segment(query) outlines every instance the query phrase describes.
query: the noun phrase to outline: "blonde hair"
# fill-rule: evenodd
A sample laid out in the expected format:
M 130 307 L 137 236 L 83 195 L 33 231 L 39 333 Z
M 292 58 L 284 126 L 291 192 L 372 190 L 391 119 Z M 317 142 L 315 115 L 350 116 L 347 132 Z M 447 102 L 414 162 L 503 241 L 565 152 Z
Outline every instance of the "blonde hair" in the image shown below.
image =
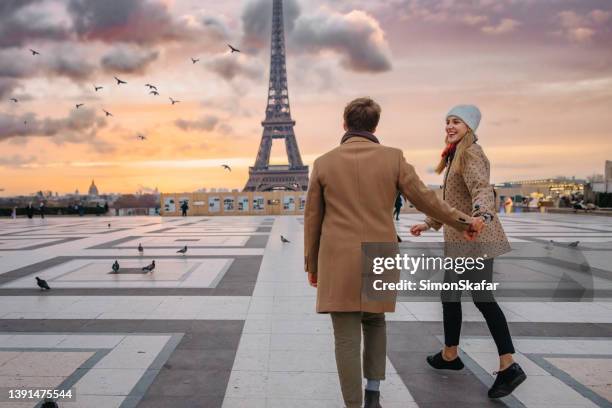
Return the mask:
M 466 134 L 457 145 L 451 165 L 457 166 L 458 173 L 462 173 L 465 165 L 465 150 L 469 147 L 476 141 L 476 137 L 473 131 L 468 128 L 468 132 Z M 441 157 L 441 158 L 435 170 L 437 174 L 441 174 L 443 172 L 447 165 L 446 157 Z M 445 139 L 445 142 L 448 146 L 448 135 Z

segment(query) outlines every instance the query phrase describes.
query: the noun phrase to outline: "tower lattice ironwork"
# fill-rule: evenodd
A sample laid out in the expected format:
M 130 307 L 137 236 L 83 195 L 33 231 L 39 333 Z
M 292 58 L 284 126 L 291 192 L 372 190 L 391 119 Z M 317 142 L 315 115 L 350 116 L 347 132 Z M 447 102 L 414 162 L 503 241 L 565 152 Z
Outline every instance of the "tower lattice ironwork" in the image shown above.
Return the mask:
M 283 7 L 282 0 L 273 0 L 270 67 L 268 97 L 265 118 L 262 122 L 263 132 L 255 164 L 249 168 L 249 179 L 243 191 L 262 191 L 281 190 L 306 191 L 308 186 L 308 167 L 303 164 L 297 143 L 294 131 L 295 122 L 292 118 L 290 109 L 286 67 L 286 58 L 283 19 Z M 288 161 L 288 165 L 269 165 L 273 139 L 284 139 Z

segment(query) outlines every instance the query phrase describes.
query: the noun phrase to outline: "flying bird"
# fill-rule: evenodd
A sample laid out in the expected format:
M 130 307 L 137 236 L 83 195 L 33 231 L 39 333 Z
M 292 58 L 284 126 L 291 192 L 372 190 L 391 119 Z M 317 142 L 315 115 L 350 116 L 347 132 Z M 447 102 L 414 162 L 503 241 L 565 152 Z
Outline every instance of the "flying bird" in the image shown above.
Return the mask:
M 148 84 L 148 83 L 144 85 L 150 89 L 158 90 L 157 89 L 157 87 L 151 84 Z
M 38 277 L 36 277 L 37 284 L 41 289 L 42 290 L 49 290 L 51 289 L 48 284 L 46 280 L 41 279 Z
M 187 254 L 186 253 L 188 249 L 186 245 L 181 249 L 176 252 L 179 253 L 183 254 Z
M 33 56 L 40 55 L 40 53 L 38 51 L 31 49 L 28 50 L 32 53 Z
M 83 106 L 84 106 L 84 103 L 80 103 L 75 105 L 76 107 L 76 109 L 78 109 Z
M 231 53 L 237 52 L 241 52 L 240 50 L 236 48 L 229 44 L 227 44 L 230 49 L 231 49 Z
M 95 86 L 94 84 L 95 91 L 97 92 L 99 90 L 103 89 L 103 86 Z
M 148 272 L 152 272 L 155 268 L 155 261 L 153 260 L 150 264 L 142 268 L 142 271 Z
M 170 97 L 171 98 L 169 98 L 172 104 L 173 105 L 180 102 L 180 100 L 174 100 L 174 99 Z
M 120 266 L 117 260 L 116 259 L 112 266 L 113 273 L 118 273 L 120 269 Z
M 104 114 L 108 117 L 109 116 L 113 116 L 111 113 L 103 109 L 102 110 L 106 113 Z
M 571 242 L 571 243 L 567 245 L 570 247 L 578 247 L 578 246 L 580 242 L 581 241 L 573 241 L 575 242 Z
M 139 253 L 142 255 L 144 251 L 144 249 L 142 245 L 140 244 L 142 243 L 139 243 L 138 248 L 137 248 Z
M 138 139 L 143 141 L 147 139 L 147 137 L 141 134 L 137 135 L 137 137 Z
M 160 94 L 155 90 L 153 90 L 148 93 L 150 94 L 154 94 L 152 95 L 157 96 Z
M 14 98 L 10 98 L 11 101 L 15 103 L 19 102 L 18 101 L 18 99 Z
M 126 84 L 127 84 L 127 82 L 120 79 L 115 76 L 114 78 L 117 82 L 117 85 Z
M 290 243 L 290 241 L 283 236 L 282 234 L 280 237 L 282 243 Z
M 222 164 L 221 166 L 226 170 L 230 171 L 231 172 L 232 170 L 230 166 L 226 164 Z
M 191 58 L 191 60 L 193 64 L 197 63 L 200 59 Z

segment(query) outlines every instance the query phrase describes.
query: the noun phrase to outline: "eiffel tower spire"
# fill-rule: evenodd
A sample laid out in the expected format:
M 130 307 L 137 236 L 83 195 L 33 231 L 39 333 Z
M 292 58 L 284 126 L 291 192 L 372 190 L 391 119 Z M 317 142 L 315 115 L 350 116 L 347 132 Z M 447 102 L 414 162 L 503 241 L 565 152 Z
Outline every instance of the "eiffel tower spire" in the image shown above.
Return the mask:
M 263 133 L 254 167 L 249 168 L 249 179 L 243 191 L 263 191 L 279 189 L 290 190 L 306 190 L 308 185 L 308 166 L 304 166 L 301 158 L 294 131 L 295 122 L 291 116 L 287 78 L 283 14 L 283 5 L 282 0 L 273 0 L 272 9 L 272 22 L 270 68 L 268 96 L 265 119 L 262 123 Z M 288 166 L 274 166 L 269 164 L 272 145 L 274 139 L 284 139 L 288 161 Z

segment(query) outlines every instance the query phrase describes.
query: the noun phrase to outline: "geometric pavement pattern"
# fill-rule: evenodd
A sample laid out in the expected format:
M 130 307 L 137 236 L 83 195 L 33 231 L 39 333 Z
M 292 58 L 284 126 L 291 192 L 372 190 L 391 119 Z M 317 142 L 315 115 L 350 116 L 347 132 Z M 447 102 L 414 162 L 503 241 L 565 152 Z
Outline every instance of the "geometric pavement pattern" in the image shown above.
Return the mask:
M 315 292 L 307 283 L 303 268 L 303 218 L 299 216 L 248 216 L 169 218 L 137 217 L 97 217 L 0 220 L 0 387 L 73 387 L 77 400 L 60 404 L 67 407 L 342 407 L 334 355 L 330 318 L 314 313 Z M 500 302 L 508 320 L 517 351 L 516 357 L 530 377 L 513 395 L 495 403 L 485 398 L 498 362 L 494 346 L 482 317 L 470 302 L 464 303 L 461 354 L 467 368 L 457 373 L 438 373 L 428 368 L 423 358 L 441 347 L 441 306 L 437 301 L 399 302 L 396 313 L 388 314 L 387 378 L 380 387 L 384 407 L 504 406 L 517 407 L 591 407 L 612 405 L 612 303 L 604 291 L 589 302 L 519 301 Z M 612 217 L 524 213 L 499 216 L 511 242 L 536 243 L 580 241 L 583 255 L 597 273 L 597 282 L 607 288 L 612 278 Z M 409 227 L 423 218 L 418 214 L 403 214 L 396 226 L 404 242 L 415 240 L 408 234 Z M 34 276 L 46 278 L 53 290 L 41 293 L 35 285 Z M 428 232 L 421 239 L 430 242 L 442 242 L 442 232 Z M 32 407 L 37 403 L 8 403 L 3 397 L 0 407 Z M 155 272 L 142 274 L 142 267 L 156 260 Z M 113 274 L 110 266 L 117 259 L 124 273 Z M 186 255 L 175 252 L 187 244 Z M 144 248 L 142 255 L 135 249 L 140 242 Z M 280 234 L 292 242 L 281 244 Z

